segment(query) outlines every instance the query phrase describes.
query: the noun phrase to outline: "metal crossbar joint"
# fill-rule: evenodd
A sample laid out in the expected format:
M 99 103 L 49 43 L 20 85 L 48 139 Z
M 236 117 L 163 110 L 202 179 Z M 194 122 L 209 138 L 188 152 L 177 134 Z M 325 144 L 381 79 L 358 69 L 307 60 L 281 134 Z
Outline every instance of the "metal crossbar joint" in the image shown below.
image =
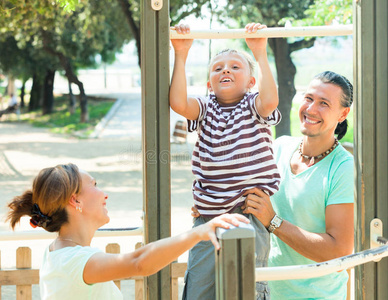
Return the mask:
M 158 11 L 162 9 L 163 5 L 163 0 L 151 0 L 151 6 L 153 10 Z
M 377 218 L 374 218 L 370 223 L 370 248 L 373 249 L 381 246 L 381 243 L 379 242 L 379 238 L 383 236 L 383 224 L 381 220 Z M 381 260 L 381 259 L 382 258 L 373 261 L 377 262 Z

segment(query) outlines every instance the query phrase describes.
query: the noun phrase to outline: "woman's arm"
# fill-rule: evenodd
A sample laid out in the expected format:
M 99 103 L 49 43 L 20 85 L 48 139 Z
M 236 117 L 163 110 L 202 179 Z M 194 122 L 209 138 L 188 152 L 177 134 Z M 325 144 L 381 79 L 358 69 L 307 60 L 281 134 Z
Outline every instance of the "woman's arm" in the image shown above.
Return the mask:
M 285 220 L 283 222 L 280 227 L 275 230 L 274 234 L 297 252 L 306 257 L 317 262 L 320 262 L 347 255 L 352 253 L 354 242 L 354 206 L 351 202 L 347 204 L 335 204 L 327 206 L 325 215 L 326 229 L 326 233 L 317 233 L 309 232 Z M 275 214 L 268 195 L 258 189 L 252 189 L 246 193 L 247 194 L 246 202 L 244 206 L 244 213 L 251 213 L 264 224 L 267 228 Z
M 229 228 L 230 224 L 238 226 L 240 222 L 250 223 L 248 219 L 241 215 L 235 214 L 225 214 L 191 230 L 174 237 L 167 238 L 148 244 L 131 253 L 123 254 L 115 254 L 97 253 L 90 258 L 85 267 L 83 276 L 85 283 L 89 284 L 136 276 L 148 276 L 155 273 L 173 261 L 200 241 L 205 240 L 211 240 L 217 250 L 219 246 L 215 233 L 216 227 Z

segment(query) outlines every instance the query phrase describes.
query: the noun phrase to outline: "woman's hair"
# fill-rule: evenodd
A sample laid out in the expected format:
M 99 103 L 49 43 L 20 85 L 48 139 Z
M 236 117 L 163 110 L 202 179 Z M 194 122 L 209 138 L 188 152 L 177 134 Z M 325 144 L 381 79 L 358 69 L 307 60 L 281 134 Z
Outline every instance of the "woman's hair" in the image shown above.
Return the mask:
M 243 51 L 239 51 L 232 49 L 225 49 L 223 50 L 222 50 L 215 55 L 214 55 L 209 64 L 209 69 L 213 64 L 214 60 L 217 56 L 225 54 L 238 54 L 242 56 L 247 62 L 249 67 L 250 75 L 254 77 L 255 73 L 255 62 L 251 56 L 247 52 Z
M 55 232 L 59 231 L 62 225 L 68 222 L 68 217 L 66 207 L 72 195 L 80 193 L 81 187 L 81 176 L 78 167 L 72 163 L 65 165 L 59 165 L 41 170 L 38 175 L 34 178 L 32 189 L 25 191 L 22 195 L 14 197 L 12 201 L 8 204 L 9 209 L 7 219 L 13 229 L 23 216 L 31 216 L 30 224 L 34 227 L 39 226 L 50 232 Z
M 328 83 L 333 84 L 341 88 L 342 92 L 341 102 L 341 106 L 346 107 L 350 107 L 353 102 L 353 87 L 349 80 L 345 77 L 334 72 L 330 71 L 325 71 L 315 76 L 314 79 L 317 79 L 324 83 Z M 338 124 L 335 130 L 335 135 L 336 133 L 339 141 L 342 137 L 346 134 L 348 125 L 346 118 L 344 121 Z

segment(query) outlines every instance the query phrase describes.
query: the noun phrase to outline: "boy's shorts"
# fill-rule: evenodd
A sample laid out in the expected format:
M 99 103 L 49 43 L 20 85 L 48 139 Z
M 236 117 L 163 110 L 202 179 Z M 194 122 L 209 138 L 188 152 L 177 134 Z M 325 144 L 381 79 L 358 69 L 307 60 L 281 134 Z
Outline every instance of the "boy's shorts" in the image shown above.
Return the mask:
M 215 289 L 215 252 L 213 244 L 209 241 L 201 241 L 189 251 L 189 256 L 187 270 L 185 276 L 185 284 L 182 299 L 185 300 L 216 300 Z M 255 229 L 256 234 L 255 239 L 256 261 L 256 267 L 267 267 L 270 245 L 270 238 L 269 233 L 265 227 L 254 216 L 243 214 L 241 208 L 237 208 L 231 213 L 239 213 L 244 215 L 250 220 L 251 224 Z M 267 282 L 256 282 L 256 299 L 265 300 L 270 299 L 269 288 Z M 212 218 L 200 216 L 200 217 L 194 219 L 194 228 L 205 223 L 212 219 Z

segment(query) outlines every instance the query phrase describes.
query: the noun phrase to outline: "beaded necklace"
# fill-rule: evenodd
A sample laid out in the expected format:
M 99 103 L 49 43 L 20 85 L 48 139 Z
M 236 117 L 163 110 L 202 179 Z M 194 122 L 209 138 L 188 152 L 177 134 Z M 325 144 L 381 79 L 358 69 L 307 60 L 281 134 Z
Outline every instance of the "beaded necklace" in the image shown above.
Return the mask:
M 305 156 L 302 152 L 303 139 L 301 142 L 299 146 L 298 153 L 299 151 L 300 156 L 311 161 L 309 163 L 307 166 L 309 167 L 315 164 L 315 160 L 322 158 L 326 156 L 332 152 L 338 145 L 339 143 L 336 137 L 335 140 L 335 141 L 332 147 L 319 155 L 314 157 L 306 155 Z

